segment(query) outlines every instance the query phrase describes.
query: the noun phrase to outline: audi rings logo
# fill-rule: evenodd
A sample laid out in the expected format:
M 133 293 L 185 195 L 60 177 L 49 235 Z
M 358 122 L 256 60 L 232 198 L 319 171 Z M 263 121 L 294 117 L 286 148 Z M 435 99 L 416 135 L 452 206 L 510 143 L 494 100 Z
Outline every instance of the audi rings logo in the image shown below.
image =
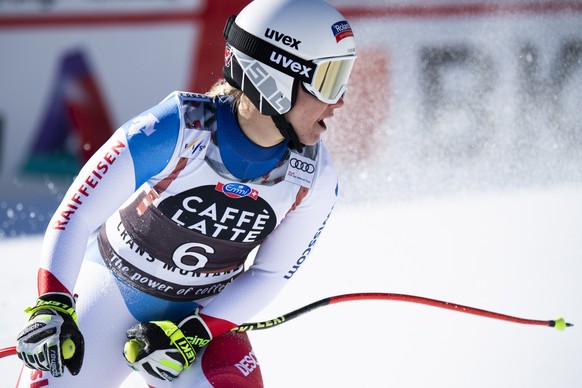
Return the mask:
M 290 161 L 290 165 L 291 167 L 310 174 L 314 173 L 315 169 L 314 165 L 295 158 L 291 158 Z

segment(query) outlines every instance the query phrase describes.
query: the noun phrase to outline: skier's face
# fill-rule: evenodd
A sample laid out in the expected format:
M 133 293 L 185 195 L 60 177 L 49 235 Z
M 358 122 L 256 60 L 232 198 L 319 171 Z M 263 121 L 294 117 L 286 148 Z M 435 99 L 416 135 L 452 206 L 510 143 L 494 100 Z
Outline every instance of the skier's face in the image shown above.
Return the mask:
M 285 116 L 288 121 L 292 124 L 301 142 L 306 145 L 315 145 L 327 128 L 324 120 L 332 117 L 335 109 L 342 107 L 344 103 L 343 97 L 339 99 L 337 103 L 333 104 L 327 104 L 318 100 L 317 98 L 299 87 L 296 103 L 290 111 Z

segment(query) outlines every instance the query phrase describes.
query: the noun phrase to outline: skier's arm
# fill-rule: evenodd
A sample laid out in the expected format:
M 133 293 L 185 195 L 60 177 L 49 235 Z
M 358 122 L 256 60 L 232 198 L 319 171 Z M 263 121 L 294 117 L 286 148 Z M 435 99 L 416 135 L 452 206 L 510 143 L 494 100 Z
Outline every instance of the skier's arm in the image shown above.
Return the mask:
M 77 374 L 82 367 L 84 342 L 76 321 L 75 300 L 72 294 L 81 266 L 89 236 L 100 225 L 144 182 L 164 169 L 175 152 L 180 125 L 179 110 L 174 100 L 169 99 L 129 122 L 117 131 L 93 156 L 84 166 L 66 194 L 50 222 L 45 235 L 38 277 L 39 297 L 34 307 L 28 309 L 29 321 L 18 335 L 17 350 L 19 356 L 30 368 L 48 371 L 56 377 L 61 376 L 66 366 L 72 374 Z M 61 351 L 69 339 L 76 347 L 69 359 Z
M 42 254 L 38 275 L 38 287 L 39 297 L 34 307 L 28 308 L 29 320 L 17 337 L 17 354 L 29 368 L 50 372 L 54 377 L 62 376 L 65 366 L 73 376 L 80 372 L 84 354 L 84 339 L 77 325 L 73 288 L 81 265 L 89 236 L 105 219 L 134 189 L 134 180 L 126 177 L 133 169 L 126 138 L 123 131 L 118 131 L 95 154 L 83 168 L 69 189 L 51 220 L 44 238 Z M 71 340 L 74 347 L 72 357 L 66 357 L 62 347 Z

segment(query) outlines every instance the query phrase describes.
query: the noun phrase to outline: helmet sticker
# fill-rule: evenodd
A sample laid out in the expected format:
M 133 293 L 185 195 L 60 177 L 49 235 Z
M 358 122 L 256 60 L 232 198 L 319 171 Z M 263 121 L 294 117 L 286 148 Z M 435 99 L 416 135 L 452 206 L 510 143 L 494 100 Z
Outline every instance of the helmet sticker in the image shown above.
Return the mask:
M 336 40 L 338 43 L 343 39 L 349 37 L 353 37 L 353 32 L 348 22 L 344 20 L 333 24 L 331 28 Z

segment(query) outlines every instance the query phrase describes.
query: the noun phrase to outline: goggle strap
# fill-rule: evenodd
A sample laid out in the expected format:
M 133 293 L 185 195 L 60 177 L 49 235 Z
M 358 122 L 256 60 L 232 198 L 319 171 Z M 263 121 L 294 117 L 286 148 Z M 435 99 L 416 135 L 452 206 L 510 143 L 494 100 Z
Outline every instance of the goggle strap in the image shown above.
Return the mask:
M 313 62 L 305 60 L 289 52 L 285 51 L 270 43 L 258 38 L 239 27 L 235 21 L 235 16 L 231 16 L 227 22 L 223 34 L 228 44 L 245 54 L 294 78 L 298 78 L 303 82 L 311 83 L 312 81 L 316 66 Z M 293 64 L 297 63 L 299 67 Z

